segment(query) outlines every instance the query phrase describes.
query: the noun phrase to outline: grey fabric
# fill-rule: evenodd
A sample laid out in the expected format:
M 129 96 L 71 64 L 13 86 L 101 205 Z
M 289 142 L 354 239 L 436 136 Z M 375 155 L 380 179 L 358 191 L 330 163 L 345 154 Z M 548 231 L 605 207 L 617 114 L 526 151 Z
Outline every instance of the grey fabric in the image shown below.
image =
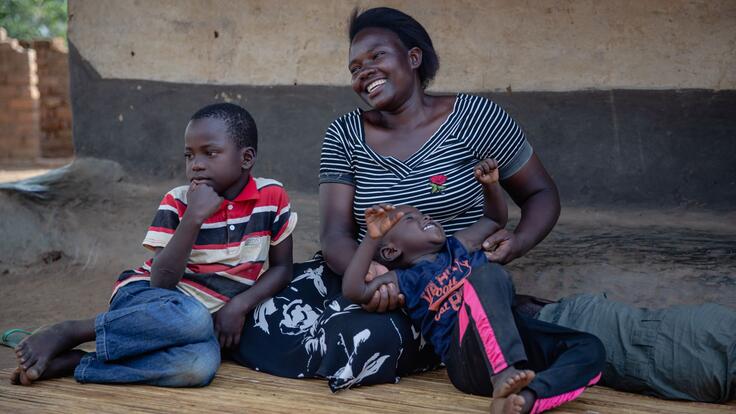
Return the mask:
M 338 183 L 342 184 L 355 185 L 355 179 L 353 174 L 334 172 L 324 172 L 319 174 L 319 184 L 328 183 Z
M 543 321 L 594 334 L 600 338 L 606 347 L 606 366 L 602 380 L 602 384 L 621 390 L 657 396 L 663 398 L 710 402 L 723 402 L 734 398 L 736 391 L 736 310 L 715 304 L 708 304 L 688 306 L 675 306 L 663 309 L 651 309 L 639 308 L 609 300 L 602 294 L 594 295 L 586 294 L 563 299 L 558 303 L 546 305 L 536 317 Z
M 512 176 L 522 168 L 526 164 L 533 154 L 533 149 L 531 145 L 528 141 L 525 141 L 522 147 L 510 162 L 502 168 L 499 168 L 500 179 L 504 179 L 508 178 Z

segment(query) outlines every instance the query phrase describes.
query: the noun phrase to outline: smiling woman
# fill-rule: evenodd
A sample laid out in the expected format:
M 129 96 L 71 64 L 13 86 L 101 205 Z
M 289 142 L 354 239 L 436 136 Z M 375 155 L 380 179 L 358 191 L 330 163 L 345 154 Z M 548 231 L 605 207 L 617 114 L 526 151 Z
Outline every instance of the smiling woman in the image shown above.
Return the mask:
M 483 194 L 473 177 L 473 168 L 479 159 L 494 158 L 498 163 L 502 185 L 524 212 L 515 232 L 501 230 L 487 239 L 488 258 L 504 264 L 524 254 L 547 234 L 557 219 L 559 208 L 557 190 L 517 123 L 500 107 L 486 98 L 464 94 L 442 96 L 428 94 L 425 90 L 439 69 L 439 59 L 427 31 L 412 17 L 392 8 L 375 8 L 352 16 L 349 32 L 350 46 L 347 68 L 351 74 L 352 89 L 371 109 L 357 109 L 335 120 L 328 128 L 322 146 L 320 181 L 321 244 L 324 255 L 317 255 L 313 261 L 295 265 L 295 277 L 289 288 L 257 308 L 258 322 L 247 324 L 236 359 L 243 364 L 278 375 L 297 377 L 321 376 L 329 379 L 332 390 L 353 386 L 395 381 L 398 377 L 437 365 L 438 360 L 400 309 L 403 299 L 394 283 L 382 286 L 364 310 L 340 295 L 341 277 L 367 229 L 362 211 L 376 203 L 411 204 L 441 223 L 449 235 L 468 226 L 483 214 Z M 305 334 L 295 333 L 287 309 L 309 309 L 309 315 L 318 314 Z M 386 271 L 380 264 L 373 263 L 366 280 Z

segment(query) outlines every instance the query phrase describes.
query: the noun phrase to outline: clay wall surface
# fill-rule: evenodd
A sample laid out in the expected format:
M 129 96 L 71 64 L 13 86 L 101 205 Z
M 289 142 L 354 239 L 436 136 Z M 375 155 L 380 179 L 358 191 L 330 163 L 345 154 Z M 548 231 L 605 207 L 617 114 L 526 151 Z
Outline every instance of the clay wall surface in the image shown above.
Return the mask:
M 428 29 L 440 56 L 441 68 L 430 90 L 434 93 L 472 92 L 492 98 L 518 120 L 536 151 L 560 187 L 564 203 L 597 204 L 690 205 L 727 208 L 736 204 L 736 4 L 731 0 L 696 1 L 676 0 L 629 1 L 560 0 L 368 1 L 317 0 L 313 1 L 219 0 L 159 1 L 69 0 L 69 32 L 75 150 L 82 155 L 113 159 L 130 171 L 151 177 L 183 177 L 182 136 L 188 117 L 200 107 L 213 102 L 231 101 L 249 108 L 258 123 L 261 140 L 256 172 L 282 180 L 288 187 L 316 191 L 321 139 L 330 121 L 362 104 L 349 88 L 347 22 L 352 7 L 393 6 L 410 13 Z
M 520 91 L 562 91 L 586 89 L 662 88 L 733 89 L 736 85 L 736 32 L 736 2 L 729 0 L 610 0 L 547 0 L 543 1 L 491 0 L 354 1 L 334 0 L 255 0 L 239 1 L 219 0 L 159 1 L 71 0 L 69 37 L 103 78 L 126 78 L 188 83 L 232 85 L 316 85 L 345 86 L 349 81 L 347 66 L 347 21 L 353 7 L 393 6 L 408 13 L 426 27 L 441 58 L 442 68 L 433 87 L 438 91 L 504 91 L 508 88 Z

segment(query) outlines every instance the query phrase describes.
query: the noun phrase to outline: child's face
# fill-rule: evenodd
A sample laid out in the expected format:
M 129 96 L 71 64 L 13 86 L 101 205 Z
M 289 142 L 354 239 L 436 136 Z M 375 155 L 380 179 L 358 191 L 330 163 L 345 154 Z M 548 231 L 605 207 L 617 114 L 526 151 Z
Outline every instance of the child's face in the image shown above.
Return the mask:
M 430 215 L 424 215 L 417 208 L 410 206 L 405 205 L 401 206 L 397 206 L 395 212 L 400 212 L 404 213 L 403 217 L 397 222 L 385 236 L 386 241 L 393 244 L 402 251 L 405 263 L 412 263 L 416 258 L 439 251 L 446 241 L 446 236 L 443 227 L 438 223 L 431 219 Z
M 228 199 L 232 199 L 236 197 L 247 182 L 254 159 L 255 154 L 252 148 L 238 148 L 233 139 L 229 136 L 225 121 L 214 118 L 203 118 L 190 121 L 185 132 L 185 152 L 187 177 L 190 181 L 208 185 L 218 194 Z

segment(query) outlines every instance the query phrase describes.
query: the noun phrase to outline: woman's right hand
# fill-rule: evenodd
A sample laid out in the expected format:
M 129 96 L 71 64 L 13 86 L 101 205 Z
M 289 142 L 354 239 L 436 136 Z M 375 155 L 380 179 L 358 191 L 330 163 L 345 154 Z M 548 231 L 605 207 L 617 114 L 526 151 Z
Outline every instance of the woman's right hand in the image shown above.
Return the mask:
M 405 302 L 404 294 L 399 293 L 398 286 L 392 283 L 387 285 L 383 285 L 374 293 L 373 297 L 369 303 L 362 305 L 363 309 L 369 312 L 377 312 L 381 313 L 394 310 L 403 306 Z M 389 270 L 384 266 L 374 261 L 372 261 L 368 272 L 365 277 L 366 283 L 370 282 L 377 276 L 387 273 Z

